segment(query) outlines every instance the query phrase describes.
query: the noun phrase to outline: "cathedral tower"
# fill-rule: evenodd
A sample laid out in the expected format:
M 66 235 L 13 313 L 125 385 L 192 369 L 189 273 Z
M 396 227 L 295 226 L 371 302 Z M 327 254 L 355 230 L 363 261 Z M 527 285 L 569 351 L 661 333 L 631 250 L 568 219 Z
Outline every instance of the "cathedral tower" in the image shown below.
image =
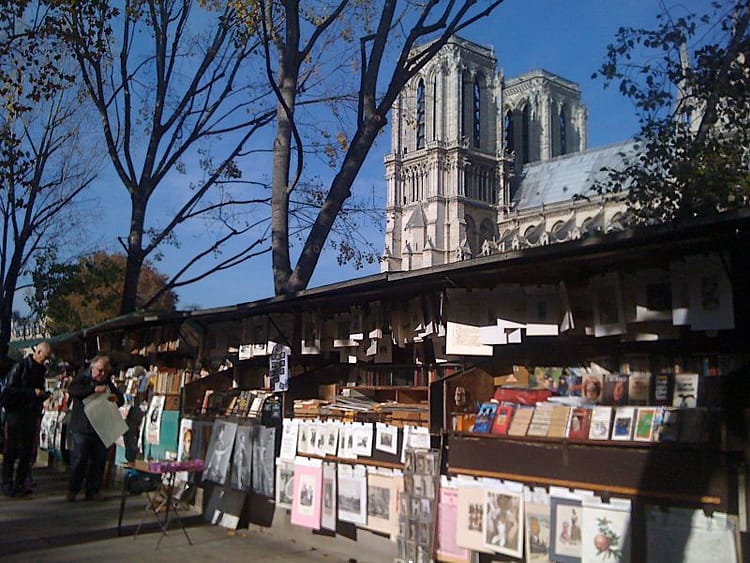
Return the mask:
M 382 271 L 410 270 L 442 264 L 477 256 L 498 238 L 498 225 L 509 214 L 514 183 L 525 164 L 584 150 L 586 117 L 577 85 L 545 71 L 533 71 L 504 83 L 493 50 L 454 36 L 438 53 L 404 88 L 392 109 L 391 152 L 385 158 L 387 188 L 385 245 Z

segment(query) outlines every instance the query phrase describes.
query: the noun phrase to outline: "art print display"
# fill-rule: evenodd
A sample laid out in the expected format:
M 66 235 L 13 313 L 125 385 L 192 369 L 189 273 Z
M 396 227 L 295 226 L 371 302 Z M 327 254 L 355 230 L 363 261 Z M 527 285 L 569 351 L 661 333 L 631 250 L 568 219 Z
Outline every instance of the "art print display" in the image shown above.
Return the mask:
M 372 457 L 373 437 L 373 423 L 361 423 L 353 425 L 353 453 L 359 457 Z
M 356 455 L 354 452 L 354 429 L 352 424 L 343 424 L 339 429 L 338 440 L 337 457 L 344 459 L 356 459 Z
M 582 534 L 582 560 L 586 562 L 621 562 L 630 561 L 630 542 L 629 538 L 630 530 L 631 504 L 629 500 L 623 499 L 610 499 L 609 503 L 603 503 L 597 498 L 591 498 L 583 500 Z
M 531 490 L 527 486 L 524 491 L 526 562 L 531 563 L 540 563 L 550 561 L 550 540 L 551 520 L 550 495 L 542 488 Z
M 332 531 L 336 531 L 337 509 L 337 493 L 336 464 L 332 462 L 324 462 L 322 469 L 323 479 L 322 484 L 323 492 L 321 514 L 321 527 Z
M 313 529 L 320 529 L 321 525 L 322 491 L 323 472 L 322 467 L 322 461 L 315 459 L 297 458 L 294 463 L 294 478 L 291 523 Z
M 559 561 L 563 563 L 577 563 L 581 561 L 582 553 L 582 500 L 573 498 L 552 496 L 550 500 L 551 512 L 550 553 L 554 561 Z
M 252 487 L 252 474 L 253 470 L 252 447 L 254 436 L 257 433 L 258 427 L 254 425 L 238 426 L 235 436 L 235 440 L 230 475 L 230 485 L 233 490 L 250 491 Z
M 213 424 L 213 428 L 209 442 L 204 467 L 203 476 L 204 480 L 211 481 L 222 485 L 226 482 L 231 460 L 231 456 L 238 424 L 221 420 L 216 420 Z
M 296 419 L 284 418 L 282 424 L 282 433 L 279 457 L 286 460 L 292 460 L 295 458 L 297 451 L 297 443 L 300 424 L 300 420 Z
M 502 490 L 485 490 L 484 515 L 484 544 L 493 551 L 519 558 L 523 555 L 523 495 Z
M 458 488 L 455 482 L 449 481 L 446 476 L 441 476 L 440 488 L 437 518 L 436 553 L 441 561 L 452 563 L 470 563 L 470 553 L 468 549 L 458 546 L 456 541 L 458 525 Z
M 376 436 L 375 449 L 381 451 L 394 455 L 397 455 L 398 439 L 398 429 L 397 427 L 382 423 L 376 423 Z
M 387 473 L 369 470 L 367 476 L 367 528 L 387 535 L 391 537 L 397 534 L 398 528 L 398 513 L 396 501 L 396 480 L 392 472 Z
M 485 505 L 485 490 L 482 486 L 469 485 L 459 482 L 458 493 L 458 523 L 456 541 L 457 545 L 470 550 L 486 552 L 490 552 L 485 543 L 485 519 L 484 515 Z
M 339 464 L 338 469 L 337 489 L 338 495 L 338 519 L 356 524 L 365 525 L 367 521 L 367 486 L 366 471 L 364 466 L 354 466 L 343 464 Z
M 326 455 L 335 456 L 338 448 L 338 440 L 340 425 L 337 421 L 329 421 L 324 424 L 322 428 L 324 439 L 324 443 L 322 452 Z
M 166 397 L 163 395 L 154 395 L 150 402 L 146 417 L 146 439 L 149 444 L 158 446 L 160 433 L 162 414 Z
M 294 495 L 294 462 L 277 458 L 276 463 L 275 500 L 277 508 L 286 508 L 291 509 Z
M 405 452 L 405 462 L 403 476 L 404 489 L 400 499 L 398 522 L 397 561 L 430 561 L 434 549 L 435 539 L 434 535 L 437 511 L 436 492 L 439 486 L 440 450 L 408 448 Z
M 251 434 L 252 440 L 252 489 L 253 493 L 271 498 L 274 497 L 274 467 L 276 436 L 276 431 L 275 427 L 256 426 L 255 431 Z

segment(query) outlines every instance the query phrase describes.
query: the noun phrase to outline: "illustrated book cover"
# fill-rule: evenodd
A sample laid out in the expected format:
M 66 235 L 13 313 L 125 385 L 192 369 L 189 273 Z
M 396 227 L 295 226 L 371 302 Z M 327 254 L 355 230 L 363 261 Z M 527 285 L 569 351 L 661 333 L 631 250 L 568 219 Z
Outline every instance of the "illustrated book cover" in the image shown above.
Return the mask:
M 605 440 L 609 439 L 613 407 L 609 406 L 596 406 L 593 410 L 591 419 L 591 423 L 589 433 L 589 439 L 594 440 Z

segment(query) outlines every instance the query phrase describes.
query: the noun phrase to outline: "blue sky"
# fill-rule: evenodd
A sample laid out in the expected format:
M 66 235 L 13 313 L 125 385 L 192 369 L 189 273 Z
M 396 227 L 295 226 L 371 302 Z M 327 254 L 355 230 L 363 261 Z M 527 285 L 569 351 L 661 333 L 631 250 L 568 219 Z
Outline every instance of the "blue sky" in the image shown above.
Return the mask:
M 653 0 L 577 0 L 565 2 L 557 0 L 506 0 L 490 18 L 464 31 L 461 36 L 478 43 L 494 47 L 499 66 L 508 78 L 536 68 L 543 68 L 579 84 L 589 116 L 588 140 L 590 149 L 625 140 L 637 132 L 638 127 L 633 105 L 612 87 L 605 90 L 600 79 L 592 80 L 591 75 L 604 60 L 606 48 L 620 26 L 654 27 L 661 3 Z M 180 291 L 180 306 L 216 307 L 273 296 L 270 261 L 262 259 L 228 273 L 215 277 Z M 389 150 L 390 134 L 389 130 L 374 148 L 354 186 L 354 190 L 385 194 L 383 157 Z M 380 266 L 374 265 L 359 271 L 338 265 L 334 253 L 329 251 L 322 256 L 311 287 L 378 273 Z M 687 0 L 679 3 L 679 11 L 702 9 L 707 5 L 706 1 Z M 323 170 L 324 177 L 330 178 L 331 171 Z
M 654 27 L 661 3 L 655 0 L 575 0 L 566 2 L 558 0 L 506 0 L 489 18 L 462 32 L 462 36 L 472 41 L 494 47 L 499 66 L 508 78 L 533 69 L 542 68 L 579 84 L 588 113 L 588 146 L 594 148 L 625 140 L 638 131 L 637 122 L 631 102 L 620 95 L 616 88 L 604 89 L 602 80 L 592 80 L 591 75 L 604 60 L 606 47 L 620 26 Z M 216 307 L 265 298 L 273 295 L 272 275 L 269 257 L 265 257 L 179 290 L 180 301 L 177 307 Z M 390 132 L 388 127 L 372 151 L 352 189 L 361 194 L 377 193 L 384 203 L 385 187 L 383 157 L 389 150 Z M 104 198 L 107 228 L 101 231 L 102 244 L 113 250 L 122 250 L 112 241 L 127 232 L 127 204 L 123 188 L 117 187 Z M 380 272 L 379 265 L 373 265 L 360 271 L 338 265 L 333 250 L 323 253 L 310 286 L 314 287 Z M 705 9 L 709 0 L 682 0 L 679 12 Z M 164 210 L 170 207 L 167 191 L 151 203 Z M 168 273 L 174 264 L 166 249 L 166 259 L 157 264 L 157 268 Z M 318 174 L 329 183 L 334 171 L 323 166 Z M 367 234 L 382 248 L 382 235 L 378 233 Z M 183 247 L 190 248 L 190 238 L 182 238 Z M 270 167 L 261 162 L 259 169 L 265 169 L 270 175 Z M 192 233 L 196 238 L 204 234 L 198 229 Z

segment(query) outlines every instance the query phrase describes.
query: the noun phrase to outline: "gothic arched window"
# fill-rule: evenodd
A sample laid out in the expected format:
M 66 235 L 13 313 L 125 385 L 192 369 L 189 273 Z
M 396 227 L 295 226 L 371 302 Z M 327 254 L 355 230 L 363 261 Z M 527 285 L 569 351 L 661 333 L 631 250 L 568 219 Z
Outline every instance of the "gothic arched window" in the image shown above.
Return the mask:
M 529 163 L 531 158 L 530 151 L 530 125 L 531 117 L 528 103 L 523 107 L 522 118 L 522 148 L 521 146 L 522 154 L 522 163 Z
M 437 140 L 437 121 L 438 107 L 437 103 L 438 99 L 438 82 L 437 77 L 433 77 L 432 94 L 432 119 L 431 117 L 432 132 L 431 136 L 432 140 Z
M 416 122 L 417 126 L 416 131 L 416 148 L 419 149 L 424 148 L 425 144 L 425 88 L 424 81 L 420 79 L 417 87 L 416 104 Z
M 567 150 L 567 142 L 566 138 L 567 134 L 566 128 L 567 126 L 567 122 L 565 108 L 564 106 L 560 108 L 559 121 L 560 143 L 560 154 L 562 155 L 566 154 Z
M 504 132 L 505 130 L 505 151 L 508 153 L 512 153 L 514 150 L 514 127 L 513 112 L 509 109 L 505 115 Z
M 481 83 L 484 79 L 481 73 L 475 77 L 473 84 L 472 107 L 472 143 L 474 147 L 479 148 L 480 144 L 480 129 L 481 107 Z

